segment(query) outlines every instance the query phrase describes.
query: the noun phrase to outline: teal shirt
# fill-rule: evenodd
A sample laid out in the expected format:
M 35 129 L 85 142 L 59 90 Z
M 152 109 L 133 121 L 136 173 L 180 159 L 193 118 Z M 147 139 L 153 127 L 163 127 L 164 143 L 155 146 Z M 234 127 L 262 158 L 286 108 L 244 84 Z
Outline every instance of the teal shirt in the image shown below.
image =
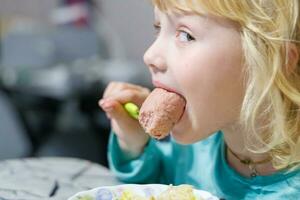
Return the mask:
M 300 199 L 300 171 L 281 171 L 268 176 L 258 176 L 254 178 L 248 178 L 244 177 L 239 174 L 227 164 L 225 157 L 223 134 L 219 132 L 206 139 L 191 145 L 181 145 L 172 140 L 165 142 L 161 142 L 151 139 L 141 156 L 133 160 L 128 159 L 128 157 L 119 147 L 115 134 L 112 134 L 110 138 L 108 156 L 111 169 L 121 181 L 128 183 L 157 183 L 178 185 L 179 184 L 190 184 L 199 189 L 208 191 L 219 198 L 223 198 L 227 200 L 282 200 L 293 200 Z

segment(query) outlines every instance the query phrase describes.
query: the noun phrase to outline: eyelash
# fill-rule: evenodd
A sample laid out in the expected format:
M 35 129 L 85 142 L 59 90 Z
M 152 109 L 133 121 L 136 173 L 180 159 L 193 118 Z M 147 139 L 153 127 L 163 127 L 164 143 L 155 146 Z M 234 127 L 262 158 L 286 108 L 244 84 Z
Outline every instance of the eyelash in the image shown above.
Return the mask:
M 181 30 L 179 30 L 178 32 L 177 30 L 176 37 L 177 38 L 180 40 L 181 33 L 182 34 L 186 34 L 187 41 L 179 41 L 182 42 L 191 42 L 195 40 L 195 39 L 192 35 L 185 31 Z
M 192 35 L 187 32 L 183 30 L 178 30 L 176 34 L 176 38 L 178 38 L 180 35 L 181 34 L 183 33 L 186 34 L 188 42 L 194 41 L 195 39 Z M 152 25 L 154 26 L 155 31 L 155 35 L 158 36 L 160 32 L 161 28 L 161 26 L 157 24 Z
M 159 35 L 161 28 L 161 26 L 159 25 L 155 24 L 153 25 L 154 27 L 156 37 L 157 36 Z

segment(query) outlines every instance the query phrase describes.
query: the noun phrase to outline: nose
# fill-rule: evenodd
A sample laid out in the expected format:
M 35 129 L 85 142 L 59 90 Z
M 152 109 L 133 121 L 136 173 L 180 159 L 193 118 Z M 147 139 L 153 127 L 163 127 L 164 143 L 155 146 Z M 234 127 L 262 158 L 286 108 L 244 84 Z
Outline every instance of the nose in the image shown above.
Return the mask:
M 163 43 L 158 40 L 156 40 L 149 48 L 145 53 L 144 56 L 144 61 L 146 65 L 151 69 L 149 70 L 153 70 L 153 72 L 161 72 L 166 71 L 167 68 L 165 55 L 166 53 L 166 49 L 163 44 Z

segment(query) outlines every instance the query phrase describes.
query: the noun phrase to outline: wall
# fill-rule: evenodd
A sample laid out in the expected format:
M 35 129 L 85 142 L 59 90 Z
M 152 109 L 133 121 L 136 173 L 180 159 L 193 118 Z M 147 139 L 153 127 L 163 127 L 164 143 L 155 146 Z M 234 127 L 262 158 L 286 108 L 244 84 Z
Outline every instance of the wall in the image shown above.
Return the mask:
M 126 56 L 130 59 L 141 60 L 145 50 L 149 47 L 154 37 L 153 22 L 153 11 L 152 6 L 149 0 L 98 0 L 101 2 L 103 15 L 107 21 L 116 32 L 121 41 L 125 48 L 126 52 Z
M 0 0 L 0 16 L 3 17 L 19 16 L 21 17 L 23 16 L 30 17 L 38 19 L 43 22 L 48 23 L 49 21 L 49 11 L 53 9 L 56 5 L 58 0 Z
M 154 33 L 152 23 L 153 25 L 153 12 L 150 0 L 95 0 L 101 4 L 101 16 L 110 27 L 110 31 L 114 32 L 113 34 L 119 38 L 119 43 L 125 52 L 125 57 L 132 60 L 142 61 L 142 57 L 144 52 L 151 43 Z M 50 22 L 49 17 L 51 9 L 52 11 L 57 5 L 60 0 L 0 0 L 0 18 L 8 18 L 12 16 L 29 17 L 36 19 L 46 24 Z

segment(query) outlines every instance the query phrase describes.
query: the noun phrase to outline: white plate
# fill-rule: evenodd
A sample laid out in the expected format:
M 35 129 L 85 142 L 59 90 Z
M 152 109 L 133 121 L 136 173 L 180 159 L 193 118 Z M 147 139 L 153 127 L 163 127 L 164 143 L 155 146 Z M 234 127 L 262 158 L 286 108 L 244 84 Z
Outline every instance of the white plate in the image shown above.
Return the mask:
M 164 191 L 169 187 L 168 185 L 156 184 L 139 185 L 135 184 L 126 184 L 122 185 L 102 187 L 101 187 L 86 191 L 82 191 L 71 197 L 67 200 L 78 200 L 82 199 L 79 197 L 89 197 L 91 198 L 86 198 L 83 200 L 113 200 L 113 197 L 120 197 L 124 190 L 130 190 L 139 195 L 147 197 L 154 196 L 156 196 Z M 217 200 L 219 199 L 208 192 L 202 190 L 198 190 L 194 189 L 194 193 L 198 198 L 206 200 Z

